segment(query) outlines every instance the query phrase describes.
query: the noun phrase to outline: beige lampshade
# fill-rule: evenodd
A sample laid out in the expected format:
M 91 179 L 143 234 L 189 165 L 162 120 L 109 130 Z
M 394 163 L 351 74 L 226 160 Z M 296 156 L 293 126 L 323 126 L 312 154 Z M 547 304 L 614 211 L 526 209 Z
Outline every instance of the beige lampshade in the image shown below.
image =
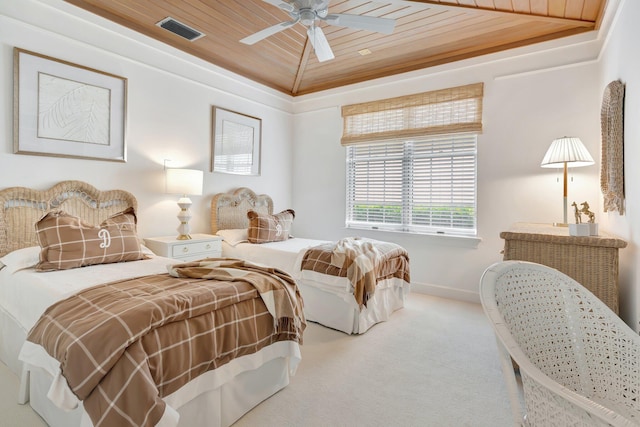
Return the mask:
M 592 157 L 580 139 L 576 137 L 563 137 L 554 140 L 545 155 L 541 163 L 541 167 L 548 168 L 562 168 L 566 162 L 568 167 L 577 167 L 593 165 L 594 161 Z
M 202 195 L 203 191 L 203 170 L 168 168 L 166 171 L 166 193 L 170 194 L 191 195 Z

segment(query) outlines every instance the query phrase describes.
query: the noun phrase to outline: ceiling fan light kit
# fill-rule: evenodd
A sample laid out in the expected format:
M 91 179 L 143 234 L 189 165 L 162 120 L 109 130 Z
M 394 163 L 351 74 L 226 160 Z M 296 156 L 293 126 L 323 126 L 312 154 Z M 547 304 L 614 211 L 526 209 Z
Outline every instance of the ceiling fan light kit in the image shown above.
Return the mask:
M 328 14 L 329 0 L 294 0 L 287 2 L 280 0 L 262 0 L 265 2 L 275 6 L 286 12 L 291 16 L 292 20 L 283 22 L 264 29 L 240 40 L 243 44 L 252 45 L 268 37 L 300 23 L 307 28 L 307 35 L 313 47 L 319 62 L 327 61 L 335 57 L 323 31 L 318 22 L 323 21 L 330 25 L 377 32 L 385 34 L 391 34 L 395 26 L 395 19 L 348 14 Z

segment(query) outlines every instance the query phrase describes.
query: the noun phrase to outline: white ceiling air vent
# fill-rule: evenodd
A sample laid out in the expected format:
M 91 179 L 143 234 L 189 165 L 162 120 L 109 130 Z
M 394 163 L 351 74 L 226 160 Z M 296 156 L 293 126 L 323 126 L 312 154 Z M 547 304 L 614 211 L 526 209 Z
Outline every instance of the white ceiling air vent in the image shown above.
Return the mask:
M 180 22 L 170 17 L 168 17 L 156 23 L 156 25 L 169 31 L 177 35 L 190 41 L 194 41 L 206 35 L 192 28 L 187 25 Z

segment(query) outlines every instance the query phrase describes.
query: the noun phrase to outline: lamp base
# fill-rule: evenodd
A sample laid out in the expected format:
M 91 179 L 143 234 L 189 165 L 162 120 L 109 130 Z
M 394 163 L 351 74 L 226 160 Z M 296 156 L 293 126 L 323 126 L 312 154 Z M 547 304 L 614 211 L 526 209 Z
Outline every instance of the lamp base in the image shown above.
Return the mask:
M 189 221 L 192 217 L 189 209 L 192 203 L 188 197 L 184 196 L 178 201 L 178 203 L 180 210 L 177 216 L 180 222 L 180 224 L 177 229 L 179 235 L 175 238 L 178 240 L 188 240 L 192 239 L 190 235 L 190 230 Z
M 553 226 L 558 227 L 567 227 L 570 225 L 567 223 L 553 223 Z

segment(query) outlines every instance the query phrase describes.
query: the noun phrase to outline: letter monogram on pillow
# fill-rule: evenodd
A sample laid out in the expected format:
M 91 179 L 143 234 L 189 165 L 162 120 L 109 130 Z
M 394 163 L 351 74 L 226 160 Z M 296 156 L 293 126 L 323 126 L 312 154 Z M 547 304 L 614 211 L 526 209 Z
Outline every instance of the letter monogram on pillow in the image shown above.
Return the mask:
M 41 247 L 40 261 L 36 267 L 36 271 L 45 271 L 67 269 L 90 265 L 137 260 L 148 258 L 142 252 L 136 229 L 137 218 L 132 207 L 124 211 L 111 216 L 98 226 L 86 223 L 79 218 L 61 211 L 50 212 L 40 219 L 36 225 L 37 238 Z

